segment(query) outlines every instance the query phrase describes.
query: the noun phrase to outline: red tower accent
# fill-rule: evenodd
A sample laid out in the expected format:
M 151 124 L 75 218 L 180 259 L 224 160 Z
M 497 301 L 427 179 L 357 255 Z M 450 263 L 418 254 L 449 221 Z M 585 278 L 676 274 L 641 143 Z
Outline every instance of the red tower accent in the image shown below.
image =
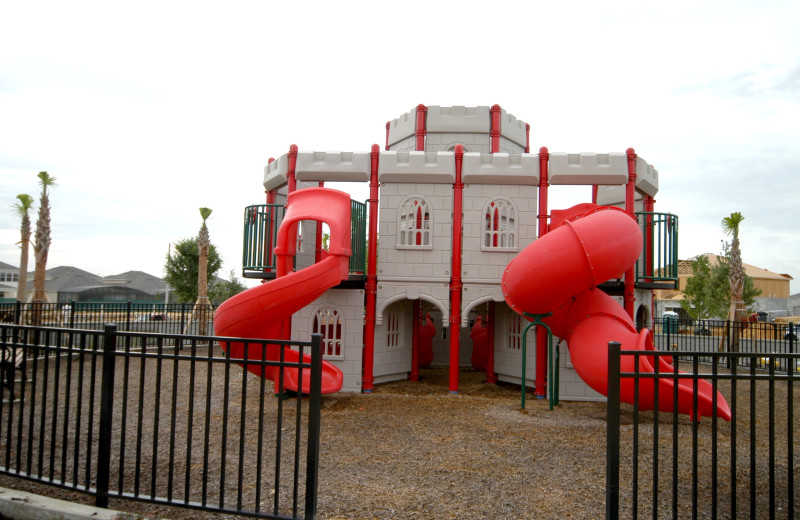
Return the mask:
M 370 195 L 368 201 L 369 221 L 367 274 L 365 284 L 365 291 L 366 295 L 365 302 L 366 309 L 365 314 L 363 362 L 362 379 L 362 392 L 371 393 L 374 388 L 374 358 L 377 284 L 376 268 L 377 262 L 378 206 L 379 185 L 378 180 L 378 172 L 380 149 L 378 145 L 374 144 L 371 149 Z
M 288 188 L 288 193 L 293 193 L 296 189 L 296 180 L 295 176 L 296 172 L 296 164 L 298 148 L 295 144 L 290 145 L 290 150 L 288 154 L 288 169 L 287 174 Z
M 635 219 L 635 197 L 636 165 L 637 155 L 632 147 L 626 150 L 628 165 L 628 182 L 626 186 L 626 194 L 625 211 Z M 635 263 L 625 272 L 624 293 L 624 308 L 628 315 L 632 318 L 634 317 L 635 289 Z
M 449 389 L 452 394 L 458 392 L 459 374 L 460 334 L 461 310 L 461 294 L 463 286 L 461 277 L 462 261 L 462 236 L 463 186 L 462 179 L 463 145 L 457 144 L 455 148 L 455 182 L 453 186 L 453 224 L 452 233 L 453 237 L 450 291 L 450 315 L 449 319 L 450 327 Z
M 416 151 L 425 151 L 426 122 L 426 116 L 427 108 L 424 104 L 417 105 L 416 114 Z
M 526 124 L 526 140 L 525 153 L 530 153 L 530 124 Z
M 491 120 L 490 136 L 491 140 L 491 153 L 500 153 L 501 120 L 501 107 L 496 104 L 490 108 Z

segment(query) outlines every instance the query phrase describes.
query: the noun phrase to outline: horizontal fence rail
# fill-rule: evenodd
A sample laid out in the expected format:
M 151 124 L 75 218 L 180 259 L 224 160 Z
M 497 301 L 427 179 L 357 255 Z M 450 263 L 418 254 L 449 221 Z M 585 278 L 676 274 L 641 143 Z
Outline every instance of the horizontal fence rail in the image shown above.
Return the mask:
M 141 332 L 152 332 L 166 334 L 190 334 L 213 335 L 213 319 L 217 305 L 190 304 L 186 303 L 168 304 L 127 302 L 78 302 L 74 301 L 58 303 L 23 303 L 18 301 L 9 303 L 0 303 L 0 323 L 57 327 L 76 329 L 102 330 L 105 323 L 115 323 L 120 331 Z M 200 322 L 202 318 L 205 323 L 204 328 Z
M 772 355 L 781 362 L 768 364 L 764 370 L 758 367 L 759 354 L 739 352 L 668 351 L 662 352 L 622 351 L 619 343 L 611 342 L 609 346 L 609 366 L 606 509 L 608 518 L 795 518 L 800 512 L 800 496 L 795 478 L 800 436 L 795 430 L 800 409 L 794 402 L 794 385 L 800 378 L 794 371 L 778 372 L 777 366 L 793 366 L 800 358 L 799 354 L 782 353 Z M 639 409 L 638 390 L 641 381 L 653 380 L 656 388 L 655 402 L 665 398 L 678 402 L 678 381 L 685 382 L 697 394 L 700 379 L 710 382 L 715 394 L 718 390 L 730 406 L 732 417 L 729 422 L 714 415 L 696 420 L 676 412 L 647 411 Z M 638 370 L 641 356 L 648 356 L 656 367 L 660 357 L 673 362 L 674 370 L 667 372 L 645 373 Z M 620 386 L 626 379 L 634 382 L 634 405 L 620 404 Z M 634 372 L 621 372 L 621 357 L 634 356 Z M 665 380 L 671 382 L 675 390 L 659 397 L 666 387 L 657 383 Z M 697 418 L 698 402 L 695 396 L 693 407 Z
M 655 347 L 660 350 L 696 351 L 705 353 L 726 352 L 737 352 L 757 354 L 755 358 L 751 356 L 716 358 L 727 366 L 734 358 L 740 367 L 747 367 L 753 362 L 757 368 L 766 369 L 772 364 L 780 372 L 800 370 L 800 365 L 790 357 L 779 356 L 775 354 L 792 354 L 798 352 L 800 330 L 794 323 L 742 322 L 727 320 L 698 320 L 671 318 L 659 318 L 655 320 L 653 334 Z M 712 356 L 703 356 L 700 361 L 711 362 Z
M 0 371 L 3 395 L 0 405 L 0 473 L 93 495 L 97 506 L 106 507 L 109 499 L 125 499 L 263 518 L 315 518 L 320 423 L 321 337 L 316 334 L 310 342 L 268 341 L 274 345 L 290 346 L 311 355 L 311 362 L 271 361 L 234 359 L 219 347 L 219 342 L 234 339 L 117 331 L 112 324 L 100 331 L 7 325 L 0 325 L 0 348 L 10 360 L 22 351 L 23 367 Z M 283 373 L 292 368 L 311 378 L 311 396 L 287 396 L 282 390 Z M 277 384 L 252 374 L 253 367 L 278 367 Z M 266 341 L 236 339 L 248 348 L 266 352 Z

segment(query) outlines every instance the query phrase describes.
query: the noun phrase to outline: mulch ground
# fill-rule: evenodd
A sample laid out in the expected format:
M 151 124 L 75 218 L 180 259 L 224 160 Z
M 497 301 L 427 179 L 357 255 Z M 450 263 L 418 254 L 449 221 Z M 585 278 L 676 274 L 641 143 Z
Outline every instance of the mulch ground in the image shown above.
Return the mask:
M 459 394 L 448 394 L 446 368 L 422 369 L 422 381 L 379 385 L 373 394 L 336 394 L 323 397 L 318 517 L 322 519 L 457 519 L 605 518 L 606 430 L 606 403 L 564 402 L 551 411 L 546 401 L 529 399 L 525 410 L 520 410 L 520 391 L 517 385 L 484 383 L 484 374 L 469 370 L 461 370 Z M 720 421 L 720 482 L 717 487 L 721 517 L 731 516 L 725 509 L 733 492 L 747 494 L 750 442 L 746 440 L 749 415 L 740 413 L 738 450 L 743 482 L 734 491 L 725 478 L 730 455 L 730 426 Z M 665 477 L 657 485 L 660 495 L 659 517 L 672 517 L 664 505 L 671 501 L 671 416 L 662 413 L 659 474 Z M 135 513 L 179 519 L 223 519 L 231 516 L 112 499 L 111 508 Z M 626 406 L 622 419 L 621 518 L 632 516 L 630 471 L 632 411 Z M 679 421 L 679 473 L 683 478 L 678 489 L 679 497 L 691 496 L 691 422 L 683 416 Z M 710 495 L 708 451 L 711 434 L 711 422 L 706 417 L 697 429 L 700 453 L 698 493 L 702 501 Z M 651 490 L 652 423 L 640 426 L 640 490 Z M 0 485 L 50 496 L 91 503 L 91 498 L 1 475 Z M 777 403 L 785 403 L 775 422 L 785 448 L 786 384 L 773 387 Z M 778 457 L 776 488 L 785 496 L 787 461 Z M 759 476 L 759 497 L 762 493 L 769 460 L 760 454 L 754 465 Z M 641 491 L 639 515 L 650 516 L 650 491 Z M 754 441 L 759 454 L 766 453 L 768 440 L 760 433 Z M 766 428 L 766 410 L 757 409 L 759 430 Z M 794 437 L 795 470 L 800 470 L 798 460 L 800 433 Z M 766 402 L 767 384 L 758 386 L 757 403 Z M 741 384 L 739 403 L 747 403 L 749 386 Z

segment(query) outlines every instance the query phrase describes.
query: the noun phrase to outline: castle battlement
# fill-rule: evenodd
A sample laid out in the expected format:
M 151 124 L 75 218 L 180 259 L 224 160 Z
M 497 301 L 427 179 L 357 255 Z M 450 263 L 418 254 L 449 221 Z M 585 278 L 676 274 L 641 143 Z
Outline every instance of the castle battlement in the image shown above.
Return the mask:
M 491 125 L 490 110 L 488 106 L 471 107 L 459 106 L 448 107 L 432 106 L 427 109 L 426 127 L 427 133 L 477 133 L 489 135 Z
M 426 137 L 426 149 L 447 147 L 453 142 L 459 142 L 489 150 L 492 127 L 492 108 L 485 106 L 470 107 L 462 106 L 443 107 L 439 106 L 430 106 L 426 108 L 422 119 L 418 120 L 418 107 L 389 122 L 388 127 L 387 144 L 389 148 L 401 150 L 414 147 L 417 132 L 422 130 Z M 499 137 L 507 142 L 502 147 L 508 151 L 523 151 L 527 145 L 527 124 L 501 109 L 498 120 L 500 129 Z M 424 128 L 417 128 L 421 121 Z M 486 136 L 483 140 L 480 136 Z
M 296 167 L 296 180 L 306 181 L 361 182 L 369 182 L 371 167 L 371 158 L 369 152 L 326 152 L 314 151 L 312 152 L 298 152 Z
M 501 136 L 524 148 L 527 144 L 527 138 L 528 132 L 526 123 L 502 109 L 501 112 Z
M 623 153 L 585 153 L 550 153 L 549 166 L 549 182 L 554 185 L 623 185 L 627 183 L 628 177 L 627 155 Z
M 415 135 L 416 125 L 416 108 L 389 122 L 388 145 L 392 146 L 402 141 Z
M 429 152 L 415 151 L 405 152 L 385 151 L 380 153 L 378 177 L 380 182 L 433 183 L 440 183 L 451 184 L 455 182 L 455 164 L 453 152 Z
M 658 173 L 656 169 L 642 158 L 637 156 L 636 165 L 636 188 L 648 195 L 655 196 L 659 189 L 658 178 Z
M 534 186 L 538 184 L 540 175 L 538 155 L 497 153 L 493 154 L 481 153 L 465 153 L 462 165 L 462 181 L 466 184 L 501 184 Z

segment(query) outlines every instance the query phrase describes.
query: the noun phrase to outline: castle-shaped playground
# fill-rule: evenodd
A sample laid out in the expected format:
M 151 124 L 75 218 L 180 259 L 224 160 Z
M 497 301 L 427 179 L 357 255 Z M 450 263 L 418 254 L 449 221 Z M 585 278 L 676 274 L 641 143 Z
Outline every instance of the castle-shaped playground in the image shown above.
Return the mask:
M 605 153 L 530 152 L 530 126 L 497 106 L 419 106 L 386 124 L 385 147 L 373 145 L 370 151 L 305 151 L 294 146 L 265 167 L 263 181 L 268 203 L 247 207 L 244 221 L 244 276 L 262 278 L 265 283 L 226 303 L 217 311 L 217 335 L 305 340 L 313 333 L 323 334 L 324 358 L 323 391 L 370 392 L 380 383 L 420 378 L 420 369 L 429 365 L 449 367 L 449 392 L 459 392 L 459 371 L 469 367 L 485 372 L 487 383 L 502 381 L 534 387 L 537 396 L 546 396 L 548 380 L 552 378 L 561 400 L 603 400 L 607 341 L 623 341 L 623 348 L 653 349 L 647 328 L 652 320 L 654 288 L 674 287 L 677 281 L 677 216 L 653 211 L 659 173 L 633 150 Z M 591 185 L 591 199 L 574 207 L 554 210 L 548 206 L 548 194 L 564 185 Z M 343 182 L 367 184 L 370 197 L 363 203 L 324 185 Z M 551 347 L 545 326 L 526 327 L 530 320 L 543 320 L 556 335 Z M 557 361 L 559 378 L 548 376 L 548 353 Z

